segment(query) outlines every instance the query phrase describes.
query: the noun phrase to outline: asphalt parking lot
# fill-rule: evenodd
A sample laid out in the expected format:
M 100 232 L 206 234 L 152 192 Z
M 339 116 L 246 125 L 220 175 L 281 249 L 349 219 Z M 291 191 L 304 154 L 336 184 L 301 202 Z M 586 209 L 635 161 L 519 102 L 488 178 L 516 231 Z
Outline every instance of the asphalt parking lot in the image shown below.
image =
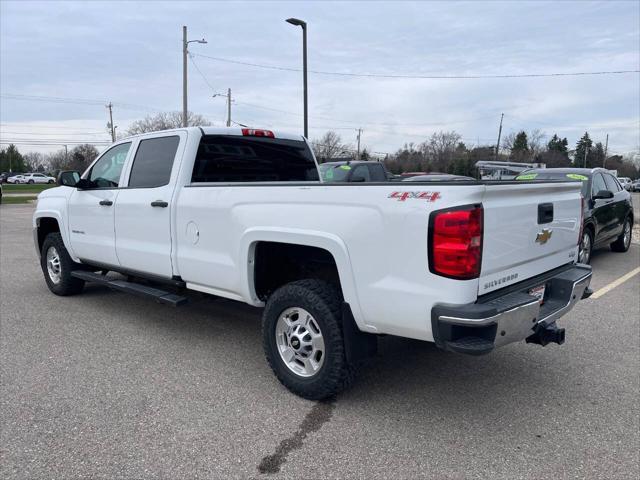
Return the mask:
M 381 338 L 378 356 L 365 367 L 353 388 L 329 404 L 305 401 L 285 391 L 272 374 L 262 354 L 259 310 L 224 300 L 195 296 L 191 305 L 175 309 L 92 285 L 80 296 L 61 298 L 48 293 L 31 242 L 31 205 L 0 206 L 0 267 L 1 478 L 418 478 L 636 478 L 640 477 L 640 274 L 593 299 L 582 301 L 561 322 L 567 329 L 567 344 L 560 346 L 509 345 L 485 357 L 468 357 L 442 352 L 430 344 L 392 337 Z M 628 253 L 594 252 L 592 288 L 597 291 L 640 266 L 640 245 L 634 243 Z

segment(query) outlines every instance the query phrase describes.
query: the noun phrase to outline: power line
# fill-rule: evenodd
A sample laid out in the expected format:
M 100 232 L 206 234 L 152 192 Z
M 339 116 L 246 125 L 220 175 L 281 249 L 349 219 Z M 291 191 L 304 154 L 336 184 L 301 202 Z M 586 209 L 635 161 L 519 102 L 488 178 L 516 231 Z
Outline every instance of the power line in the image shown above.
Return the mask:
M 528 78 L 551 77 L 584 76 L 619 74 L 640 73 L 640 70 L 626 70 L 604 71 L 580 72 L 527 73 L 525 74 L 483 74 L 461 75 L 430 75 L 396 74 L 360 73 L 308 70 L 309 73 L 321 75 L 375 78 L 392 78 L 415 79 L 479 79 L 502 78 Z M 194 54 L 195 55 L 215 61 L 274 70 L 300 72 L 303 70 L 296 68 L 253 63 L 240 61 L 200 54 Z
M 7 94 L 2 93 L 0 97 L 7 99 L 16 100 L 39 101 L 44 102 L 68 104 L 95 105 L 102 106 L 109 101 L 104 100 L 63 97 L 41 96 L 37 95 Z M 137 111 L 151 111 L 158 112 L 162 110 L 156 108 L 134 104 L 117 102 L 113 102 L 113 105 L 125 109 Z

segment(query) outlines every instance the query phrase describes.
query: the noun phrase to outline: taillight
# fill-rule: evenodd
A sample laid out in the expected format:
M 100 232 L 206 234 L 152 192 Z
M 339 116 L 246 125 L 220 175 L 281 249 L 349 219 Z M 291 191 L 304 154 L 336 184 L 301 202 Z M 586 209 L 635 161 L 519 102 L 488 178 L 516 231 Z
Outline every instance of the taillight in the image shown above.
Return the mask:
M 483 226 L 483 209 L 481 205 L 473 205 L 431 212 L 429 226 L 429 267 L 431 272 L 446 277 L 465 280 L 476 278 L 480 275 L 482 250 Z
M 267 137 L 271 138 L 275 138 L 274 132 L 267 130 L 243 128 L 242 127 L 242 132 L 243 136 Z

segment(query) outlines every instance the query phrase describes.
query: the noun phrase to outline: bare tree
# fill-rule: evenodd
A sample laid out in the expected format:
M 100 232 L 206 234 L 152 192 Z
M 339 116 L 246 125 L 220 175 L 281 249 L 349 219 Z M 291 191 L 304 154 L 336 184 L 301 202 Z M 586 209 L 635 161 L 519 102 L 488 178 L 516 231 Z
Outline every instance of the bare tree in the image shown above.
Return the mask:
M 66 167 L 72 170 L 84 171 L 95 159 L 99 153 L 96 147 L 89 144 L 75 146 L 69 153 L 69 160 Z
M 350 145 L 344 144 L 340 135 L 333 131 L 327 131 L 320 139 L 312 141 L 314 152 L 319 162 L 324 162 L 336 157 L 344 151 L 350 149 Z
M 47 166 L 47 162 L 45 157 L 42 153 L 38 152 L 29 152 L 25 154 L 24 153 L 23 157 L 25 164 L 26 170 L 34 172 L 44 172 Z
M 133 122 L 127 131 L 127 135 L 134 135 L 154 131 L 164 130 L 178 128 L 182 127 L 182 112 L 176 111 L 171 112 L 161 112 L 155 115 L 147 115 L 144 119 Z M 188 112 L 187 120 L 189 126 L 208 126 L 212 124 L 203 116 L 192 112 Z
M 461 137 L 457 132 L 453 131 L 444 132 L 444 131 L 433 133 L 428 141 L 423 143 L 421 146 L 431 164 L 433 170 L 443 172 L 447 172 Z
M 46 161 L 48 164 L 51 171 L 57 171 L 67 169 L 68 161 L 68 156 L 64 148 L 57 151 L 46 155 Z
M 545 149 L 545 145 L 544 141 L 547 136 L 545 133 L 538 129 L 534 129 L 528 133 L 528 139 L 529 149 L 532 161 L 536 161 L 536 160 Z

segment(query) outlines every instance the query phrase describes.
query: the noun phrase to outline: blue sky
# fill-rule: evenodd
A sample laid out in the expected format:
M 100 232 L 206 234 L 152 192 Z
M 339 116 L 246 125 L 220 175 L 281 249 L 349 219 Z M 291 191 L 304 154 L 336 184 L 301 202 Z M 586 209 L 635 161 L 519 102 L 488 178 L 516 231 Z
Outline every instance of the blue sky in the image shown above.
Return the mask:
M 193 59 L 203 76 L 189 63 L 189 108 L 222 126 L 226 112 L 224 99 L 211 96 L 230 87 L 237 103 L 233 104 L 232 118 L 239 123 L 297 132 L 302 130 L 302 81 L 300 73 L 251 67 L 212 60 L 200 54 L 246 62 L 297 68 L 301 65 L 301 30 L 284 22 L 287 17 L 303 18 L 309 24 L 309 68 L 314 70 L 363 73 L 431 75 L 475 75 L 640 70 L 640 2 L 204 2 L 0 2 L 0 136 L 2 140 L 105 141 L 107 112 L 101 101 L 114 101 L 115 124 L 124 132 L 130 122 L 156 110 L 181 110 L 181 25 L 188 25 L 190 39 L 206 37 L 207 45 L 191 44 Z M 468 145 L 495 143 L 500 113 L 505 112 L 505 132 L 537 129 L 566 136 L 572 146 L 586 129 L 599 142 L 609 133 L 610 152 L 638 151 L 640 143 L 640 74 L 539 78 L 485 79 L 399 79 L 309 75 L 310 137 L 315 139 L 329 129 L 336 129 L 346 141 L 355 142 L 357 127 L 363 128 L 363 144 L 373 151 L 392 152 L 406 142 L 420 143 L 436 130 L 457 130 Z M 57 102 L 10 97 L 26 95 L 63 98 Z M 36 147 L 22 146 L 21 150 L 53 150 L 59 145 Z M 97 102 L 74 103 L 68 99 L 89 99 Z

